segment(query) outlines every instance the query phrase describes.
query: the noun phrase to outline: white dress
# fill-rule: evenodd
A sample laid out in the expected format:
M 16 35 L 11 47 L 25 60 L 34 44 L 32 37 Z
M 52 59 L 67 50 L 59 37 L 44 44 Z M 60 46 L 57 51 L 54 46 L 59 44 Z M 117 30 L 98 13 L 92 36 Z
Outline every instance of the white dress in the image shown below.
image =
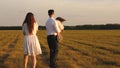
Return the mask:
M 34 28 L 32 32 L 32 35 L 29 34 L 29 32 L 26 22 L 22 27 L 23 33 L 25 34 L 24 39 L 24 54 L 33 55 L 37 55 L 42 54 L 42 52 L 38 38 L 36 35 L 38 28 L 38 24 L 36 23 L 34 23 Z

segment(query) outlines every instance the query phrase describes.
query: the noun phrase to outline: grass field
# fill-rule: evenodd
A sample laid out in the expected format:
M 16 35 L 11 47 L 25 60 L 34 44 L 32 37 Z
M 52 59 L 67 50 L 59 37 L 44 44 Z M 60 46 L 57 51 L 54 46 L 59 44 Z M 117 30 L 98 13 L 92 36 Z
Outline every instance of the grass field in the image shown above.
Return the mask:
M 63 32 L 64 40 L 60 43 L 59 52 L 58 58 L 57 61 L 59 68 L 120 68 L 120 30 L 67 30 Z M 23 68 L 23 36 L 22 31 L 6 30 L 1 30 L 0 33 L 0 68 Z M 49 60 L 49 49 L 46 40 L 46 36 L 45 31 L 41 30 L 37 33 L 40 42 L 43 53 L 43 54 L 38 56 L 37 59 L 38 59 L 37 64 L 37 68 L 48 68 Z M 29 67 L 27 68 L 30 68 L 31 64 L 31 59 L 29 59 Z

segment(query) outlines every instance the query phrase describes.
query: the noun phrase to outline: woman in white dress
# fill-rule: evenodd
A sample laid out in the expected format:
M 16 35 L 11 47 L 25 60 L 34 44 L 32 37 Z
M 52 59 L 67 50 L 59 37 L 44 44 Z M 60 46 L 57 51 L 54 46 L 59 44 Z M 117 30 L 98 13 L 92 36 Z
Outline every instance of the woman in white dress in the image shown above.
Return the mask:
M 22 26 L 24 37 L 24 68 L 27 68 L 28 58 L 28 56 L 32 56 L 32 68 L 35 68 L 36 66 L 36 55 L 42 54 L 42 53 L 39 41 L 36 35 L 38 29 L 38 25 L 36 21 L 35 20 L 33 13 L 30 12 L 27 14 Z

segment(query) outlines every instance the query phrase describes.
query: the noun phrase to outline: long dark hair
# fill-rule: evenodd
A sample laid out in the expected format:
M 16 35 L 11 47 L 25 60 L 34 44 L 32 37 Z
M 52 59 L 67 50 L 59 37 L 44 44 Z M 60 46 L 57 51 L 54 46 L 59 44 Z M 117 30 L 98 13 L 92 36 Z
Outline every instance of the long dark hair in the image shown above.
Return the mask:
M 28 29 L 30 34 L 32 34 L 32 32 L 34 28 L 34 23 L 36 22 L 34 16 L 34 14 L 30 12 L 28 13 L 27 13 L 26 17 L 23 23 L 23 26 L 26 22 L 27 23 Z

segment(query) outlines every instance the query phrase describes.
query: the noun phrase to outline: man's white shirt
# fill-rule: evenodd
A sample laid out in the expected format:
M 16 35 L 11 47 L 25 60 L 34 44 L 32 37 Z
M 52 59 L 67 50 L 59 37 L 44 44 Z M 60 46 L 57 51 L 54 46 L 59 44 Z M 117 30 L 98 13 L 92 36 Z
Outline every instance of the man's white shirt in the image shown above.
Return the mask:
M 46 23 L 47 35 L 58 35 L 56 34 L 61 32 L 61 31 L 57 22 L 54 18 L 49 18 Z

